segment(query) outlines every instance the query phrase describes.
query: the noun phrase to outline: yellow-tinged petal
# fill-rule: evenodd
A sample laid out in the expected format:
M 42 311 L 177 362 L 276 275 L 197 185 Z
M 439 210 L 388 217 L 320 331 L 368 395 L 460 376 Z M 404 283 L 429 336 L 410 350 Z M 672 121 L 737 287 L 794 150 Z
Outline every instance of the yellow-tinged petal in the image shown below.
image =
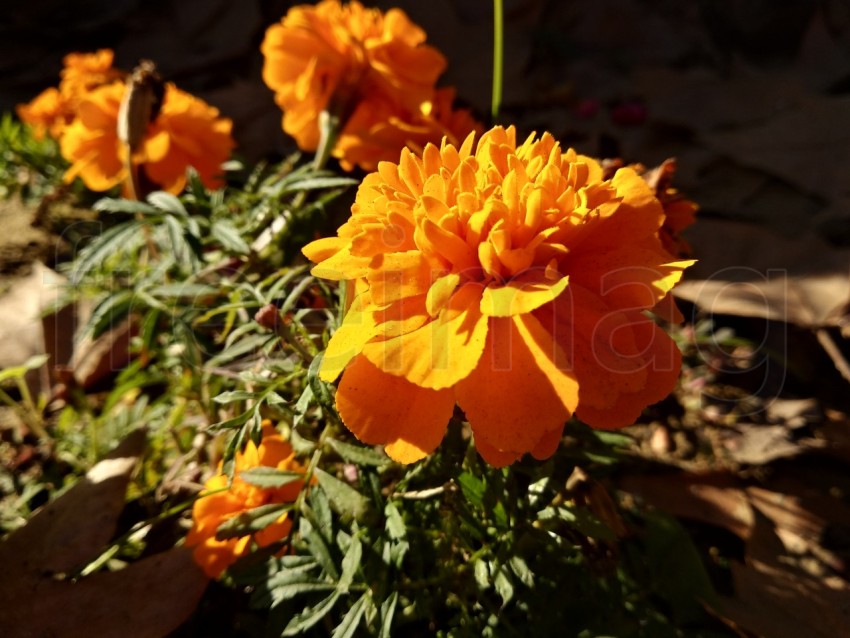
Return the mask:
M 431 390 L 414 385 L 400 377 L 383 373 L 363 356 L 355 358 L 344 372 L 337 391 L 336 402 L 337 409 L 344 423 L 358 439 L 368 444 L 385 444 L 387 453 L 395 460 L 402 463 L 412 463 L 422 458 L 434 450 L 442 439 L 454 408 L 454 396 L 450 390 Z
M 375 335 L 377 328 L 372 309 L 368 304 L 370 294 L 366 291 L 355 298 L 342 323 L 331 338 L 325 351 L 320 369 L 319 378 L 330 383 L 336 380 L 351 360 L 362 351 L 363 346 Z
M 482 286 L 476 284 L 466 284 L 457 290 L 441 313 L 432 321 L 420 328 L 396 338 L 383 341 L 372 341 L 363 347 L 363 355 L 382 370 L 390 374 L 403 377 L 412 383 L 425 388 L 440 389 L 450 387 L 468 375 L 476 366 L 484 348 L 487 331 L 487 320 L 479 310 Z
M 339 281 L 343 280 L 360 278 L 366 276 L 371 258 L 352 255 L 348 245 L 339 248 L 341 249 L 337 252 L 312 268 L 311 274 L 317 277 Z
M 457 273 L 450 273 L 434 282 L 427 294 L 425 303 L 427 311 L 431 317 L 436 317 L 447 304 L 460 282 L 461 276 Z
M 378 255 L 371 260 L 367 276 L 371 288 L 373 303 L 378 306 L 384 306 L 404 298 L 421 294 L 427 294 L 433 282 L 430 264 L 420 251 L 406 251 L 398 253 L 390 253 Z
M 520 454 L 533 450 L 544 434 L 562 426 L 568 420 L 578 404 L 578 384 L 565 354 L 539 322 L 531 314 L 509 317 L 493 317 L 489 319 L 489 331 L 485 350 L 476 369 L 456 386 L 455 392 L 458 403 L 465 413 L 477 440 L 483 439 L 498 450 Z
M 481 312 L 487 316 L 504 317 L 526 314 L 558 298 L 567 288 L 569 281 L 569 277 L 563 277 L 553 282 L 545 281 L 545 271 L 518 277 L 504 284 L 490 283 L 484 291 L 481 302 Z
M 346 238 L 336 237 L 328 237 L 318 239 L 306 245 L 302 248 L 302 253 L 311 261 L 315 263 L 320 263 L 333 256 L 348 245 L 350 240 Z

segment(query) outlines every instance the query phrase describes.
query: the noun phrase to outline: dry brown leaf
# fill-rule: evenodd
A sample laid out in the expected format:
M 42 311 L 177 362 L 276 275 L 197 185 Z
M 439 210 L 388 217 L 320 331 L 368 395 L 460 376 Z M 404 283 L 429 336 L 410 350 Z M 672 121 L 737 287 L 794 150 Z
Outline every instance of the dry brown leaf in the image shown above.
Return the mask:
M 791 430 L 784 425 L 767 425 L 745 424 L 736 431 L 727 432 L 721 439 L 725 450 L 732 459 L 738 463 L 753 465 L 763 465 L 779 459 L 792 457 L 810 451 L 815 448 L 825 447 L 825 443 L 816 439 L 792 440 Z
M 686 234 L 699 261 L 688 273 L 688 278 L 673 291 L 677 297 L 693 302 L 709 313 L 754 317 L 793 323 L 806 328 L 841 325 L 846 319 L 850 302 L 850 249 L 831 246 L 811 233 L 795 239 L 787 239 L 759 226 L 731 221 L 703 218 Z
M 850 585 L 839 577 L 816 578 L 781 560 L 782 546 L 769 521 L 757 516 L 757 522 L 747 546 L 747 564 L 733 563 L 732 569 L 735 597 L 722 597 L 716 612 L 736 627 L 743 628 L 765 638 L 834 638 L 847 635 L 847 630 L 850 625 Z
M 0 579 L 0 598 L 10 594 L 6 587 L 15 588 L 13 581 L 25 579 L 37 580 L 74 569 L 95 557 L 113 535 L 118 517 L 124 506 L 126 489 L 133 470 L 145 446 L 146 434 L 142 429 L 131 434 L 103 460 L 94 466 L 86 476 L 61 496 L 35 513 L 23 527 L 15 531 L 0 544 L 0 570 L 10 578 Z
M 127 484 L 145 445 L 146 433 L 140 429 L 131 434 L 106 458 L 94 466 L 85 477 L 64 494 L 37 512 L 26 525 L 9 536 L 0 546 L 0 631 L 4 638 L 28 638 L 34 636 L 59 636 L 63 638 L 116 637 L 127 636 L 157 638 L 167 635 L 192 613 L 209 580 L 192 560 L 190 549 L 176 548 L 141 560 L 120 571 L 98 573 L 76 581 L 62 580 L 58 576 L 81 567 L 98 555 L 113 535 L 117 520 L 124 507 Z
M 703 522 L 723 528 L 743 538 L 748 537 L 753 524 L 753 512 L 745 492 L 736 486 L 733 477 L 726 475 L 704 475 L 685 473 L 662 475 L 634 475 L 625 477 L 619 484 L 619 489 L 638 496 L 655 507 L 676 516 Z

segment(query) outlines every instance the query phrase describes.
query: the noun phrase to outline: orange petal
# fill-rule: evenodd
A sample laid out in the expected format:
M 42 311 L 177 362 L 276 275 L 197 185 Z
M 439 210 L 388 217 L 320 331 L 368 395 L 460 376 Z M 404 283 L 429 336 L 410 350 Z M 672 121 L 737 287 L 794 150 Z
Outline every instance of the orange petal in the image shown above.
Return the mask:
M 425 388 L 440 389 L 452 386 L 465 377 L 475 368 L 483 350 L 487 331 L 487 319 L 481 315 L 479 308 L 482 288 L 479 284 L 466 284 L 456 291 L 442 312 L 432 321 L 420 328 L 396 338 L 368 343 L 363 349 L 363 354 L 374 364 L 387 373 L 405 377 L 408 381 Z
M 650 320 L 645 318 L 641 321 L 641 315 L 634 312 L 630 319 L 635 341 L 646 364 L 646 380 L 643 386 L 635 392 L 622 392 L 614 405 L 605 410 L 580 403 L 577 414 L 580 419 L 592 427 L 608 429 L 623 427 L 633 424 L 639 417 L 644 408 L 663 399 L 672 392 L 679 377 L 681 366 L 681 354 L 676 345 L 667 334 Z
M 523 454 L 512 452 L 505 452 L 497 449 L 491 445 L 483 438 L 475 437 L 475 445 L 476 449 L 484 460 L 490 465 L 496 468 L 500 468 L 508 466 L 518 460 Z
M 355 358 L 344 372 L 336 396 L 336 406 L 344 423 L 358 439 L 368 444 L 385 444 L 387 453 L 395 460 L 402 463 L 412 463 L 422 458 L 434 450 L 442 439 L 454 408 L 454 396 L 450 390 L 435 391 L 414 385 L 402 378 L 384 373 L 362 356 Z
M 554 454 L 561 442 L 563 431 L 563 427 L 559 427 L 544 434 L 531 451 L 532 456 L 538 460 L 546 460 Z
M 680 324 L 686 320 L 676 303 L 672 293 L 668 293 L 659 303 L 651 309 L 651 312 L 660 318 L 672 324 Z
M 502 451 L 520 454 L 534 449 L 545 433 L 562 426 L 570 417 L 578 402 L 578 384 L 573 374 L 568 371 L 568 362 L 565 354 L 539 322 L 531 315 L 520 315 L 515 317 L 491 318 L 485 350 L 476 369 L 456 386 L 456 396 L 459 404 L 466 414 L 477 440 L 484 439 L 493 447 Z

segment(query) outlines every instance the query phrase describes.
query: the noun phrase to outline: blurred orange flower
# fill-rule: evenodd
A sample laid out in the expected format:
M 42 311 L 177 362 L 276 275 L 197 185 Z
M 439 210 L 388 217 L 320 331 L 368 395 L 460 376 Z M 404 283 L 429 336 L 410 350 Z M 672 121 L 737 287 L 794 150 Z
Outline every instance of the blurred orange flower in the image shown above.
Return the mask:
M 593 427 L 612 428 L 632 424 L 644 407 L 661 399 L 675 387 L 682 356 L 670 338 L 642 313 L 665 299 L 691 261 L 679 261 L 663 249 L 657 233 L 665 217 L 658 199 L 635 171 L 625 167 L 605 182 L 598 162 L 561 148 L 551 135 L 532 136 L 517 146 L 515 129 L 496 127 L 475 141 L 472 134 L 460 145 L 427 146 L 420 158 L 405 148 L 398 164 L 383 162 L 360 185 L 350 218 L 334 237 L 317 240 L 303 248 L 316 276 L 338 280 L 355 280 L 357 295 L 324 354 L 320 376 L 329 382 L 341 375 L 335 403 L 345 424 L 364 443 L 385 445 L 388 455 L 404 464 L 420 459 L 438 447 L 456 404 L 464 410 L 481 456 L 495 466 L 507 465 L 527 452 L 544 459 L 556 450 L 564 425 L 573 413 Z
M 35 136 L 40 139 L 47 133 L 58 140 L 66 127 L 73 119 L 81 102 L 91 90 L 119 79 L 125 74 L 113 66 L 113 52 L 108 49 L 102 49 L 92 53 L 74 53 L 64 56 L 59 87 L 46 89 L 28 104 L 18 105 L 17 113 L 21 121 L 33 127 Z
M 249 553 L 252 541 L 260 547 L 265 547 L 288 537 L 292 524 L 285 512 L 268 527 L 249 535 L 223 540 L 216 540 L 216 532 L 221 524 L 247 511 L 263 505 L 294 502 L 304 485 L 301 479 L 277 488 L 263 488 L 250 484 L 240 478 L 241 473 L 252 468 L 267 467 L 290 472 L 305 473 L 304 467 L 295 460 L 291 446 L 275 431 L 270 422 L 265 422 L 263 430 L 263 439 L 258 447 L 249 441 L 244 451 L 235 455 L 235 470 L 232 482 L 228 485 L 228 477 L 219 465 L 218 473 L 208 480 L 193 509 L 193 525 L 186 539 L 186 545 L 194 548 L 193 557 L 210 578 L 217 578 L 239 558 Z
M 362 102 L 355 110 L 341 134 L 333 151 L 333 156 L 338 158 L 343 169 L 350 172 L 356 166 L 369 171 L 375 170 L 380 161 L 387 161 L 397 158 L 401 149 L 406 147 L 420 155 L 427 143 L 439 144 L 443 137 L 447 137 L 448 142 L 457 146 L 471 132 L 482 132 L 483 127 L 474 118 L 468 109 L 454 109 L 455 90 L 451 88 L 442 88 L 435 91 L 433 100 L 423 111 L 413 115 L 395 106 L 389 101 Z
M 228 157 L 235 144 L 230 134 L 232 126 L 231 120 L 221 117 L 217 109 L 168 83 L 163 104 L 158 116 L 150 125 L 141 147 L 132 160 L 142 166 L 147 178 L 162 189 L 177 194 L 185 187 L 187 166 L 194 166 L 206 186 L 213 189 L 221 185 L 220 166 Z M 105 191 L 127 180 L 126 149 L 117 136 L 118 113 L 126 85 L 122 81 L 92 90 L 81 102 L 76 119 L 67 127 L 60 141 L 61 153 L 71 164 L 64 178 L 69 182 L 79 176 L 89 188 L 95 191 Z
M 301 5 L 292 8 L 280 23 L 268 28 L 261 49 L 265 57 L 263 79 L 275 93 L 276 102 L 283 110 L 283 128 L 304 151 L 316 150 L 320 140 L 319 115 L 324 110 L 333 111 L 344 124 L 339 143 L 334 153 L 348 171 L 356 164 L 368 170 L 375 167 L 377 160 L 397 158 L 400 150 L 408 141 L 424 146 L 424 141 L 439 142 L 443 133 L 464 136 L 477 127 L 467 112 L 454 116 L 444 104 L 447 93 L 435 96 L 434 84 L 446 65 L 444 57 L 434 48 L 425 44 L 426 34 L 399 9 L 392 9 L 385 14 L 375 9 L 367 9 L 355 0 L 344 5 L 337 0 L 324 0 L 315 6 Z

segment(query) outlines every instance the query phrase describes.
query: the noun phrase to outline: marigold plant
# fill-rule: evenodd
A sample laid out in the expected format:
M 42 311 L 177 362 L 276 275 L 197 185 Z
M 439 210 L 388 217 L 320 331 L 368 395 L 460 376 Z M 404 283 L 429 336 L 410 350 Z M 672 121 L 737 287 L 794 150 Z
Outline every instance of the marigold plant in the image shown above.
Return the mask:
M 58 88 L 51 87 L 46 89 L 30 102 L 17 106 L 17 113 L 21 121 L 33 127 L 34 135 L 40 139 L 46 134 L 58 139 L 73 120 L 82 101 L 93 89 L 121 78 L 124 74 L 118 69 L 113 68 L 113 50 L 102 49 L 92 53 L 71 53 L 64 57 L 61 78 Z
M 364 443 L 385 445 L 388 455 L 403 463 L 415 462 L 436 449 L 457 404 L 470 422 L 478 452 L 492 465 L 507 465 L 528 451 L 537 458 L 550 457 L 559 443 L 564 424 L 574 413 L 592 427 L 615 428 L 632 424 L 644 407 L 665 397 L 674 387 L 682 359 L 673 341 L 643 313 L 664 300 L 691 261 L 678 261 L 663 248 L 657 232 L 665 220 L 661 203 L 633 169 L 623 168 L 604 182 L 600 164 L 571 150 L 563 151 L 551 135 L 531 136 L 518 146 L 514 128 L 496 127 L 477 140 L 472 134 L 461 144 L 427 145 L 421 158 L 405 149 L 398 164 L 384 162 L 360 184 L 351 216 L 334 237 L 317 240 L 303 248 L 316 276 L 337 280 L 355 280 L 353 300 L 344 320 L 329 342 L 320 373 L 327 382 L 341 376 L 335 403 L 346 426 Z
M 193 524 L 186 540 L 187 546 L 194 547 L 193 557 L 209 577 L 217 578 L 239 558 L 249 553 L 253 542 L 261 548 L 286 539 L 289 535 L 292 523 L 285 511 L 266 528 L 252 534 L 219 540 L 215 536 L 220 525 L 247 511 L 264 505 L 294 502 L 304 485 L 304 481 L 299 479 L 278 488 L 267 488 L 259 487 L 243 480 L 242 473 L 253 468 L 268 467 L 288 472 L 305 473 L 305 468 L 295 460 L 292 448 L 274 429 L 269 422 L 264 422 L 263 438 L 258 447 L 249 441 L 244 451 L 236 454 L 234 461 L 235 467 L 232 483 L 220 464 L 218 472 L 208 480 L 193 509 Z
M 333 152 L 347 171 L 355 165 L 373 171 L 379 160 L 397 158 L 401 148 L 408 144 L 422 148 L 425 142 L 438 142 L 446 133 L 461 139 L 478 126 L 467 111 L 452 112 L 448 93 L 435 94 L 435 83 L 447 64 L 441 53 L 425 43 L 426 34 L 399 9 L 392 9 L 385 14 L 376 9 L 368 9 L 355 0 L 344 5 L 337 0 L 324 0 L 315 6 L 300 5 L 291 9 L 280 23 L 268 28 L 261 49 L 265 58 L 263 77 L 283 111 L 282 127 L 303 150 L 315 151 L 320 143 L 320 114 L 326 110 L 334 113 L 341 121 L 340 141 Z
M 226 161 L 235 145 L 231 135 L 232 121 L 220 116 L 218 109 L 168 83 L 166 87 L 163 105 L 157 117 L 150 123 L 141 147 L 131 160 L 142 167 L 145 176 L 159 188 L 177 194 L 186 186 L 186 167 L 194 166 L 206 187 L 215 188 L 221 185 L 221 164 Z M 94 191 L 105 191 L 127 180 L 126 146 L 118 139 L 117 126 L 120 105 L 125 89 L 124 82 L 116 82 L 91 91 L 80 103 L 76 119 L 67 127 L 61 139 L 61 153 L 71 164 L 64 178 L 69 182 L 78 176 Z

